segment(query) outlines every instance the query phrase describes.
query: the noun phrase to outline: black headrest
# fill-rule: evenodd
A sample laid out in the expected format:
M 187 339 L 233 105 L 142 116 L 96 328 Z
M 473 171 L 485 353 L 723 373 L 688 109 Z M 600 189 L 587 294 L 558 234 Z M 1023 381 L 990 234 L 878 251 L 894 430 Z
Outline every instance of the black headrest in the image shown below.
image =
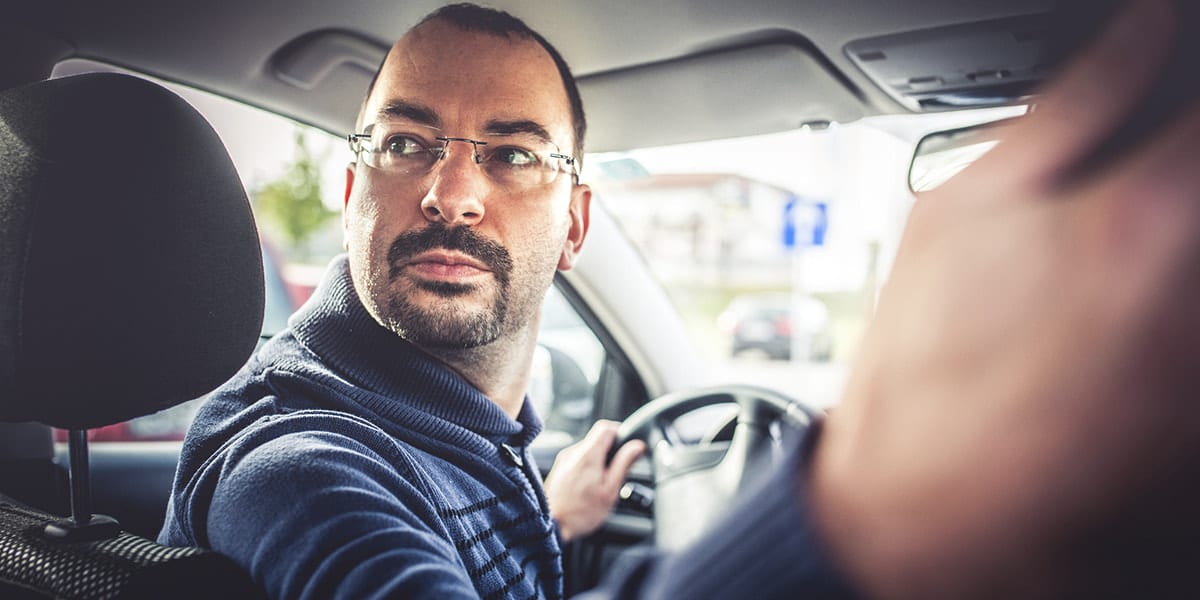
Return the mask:
M 205 394 L 231 376 L 254 350 L 263 315 L 264 289 L 260 247 L 247 197 L 224 146 L 205 119 L 180 97 L 153 83 L 125 75 L 93 74 L 40 82 L 0 92 L 0 421 L 37 421 L 63 428 L 91 428 L 147 414 Z

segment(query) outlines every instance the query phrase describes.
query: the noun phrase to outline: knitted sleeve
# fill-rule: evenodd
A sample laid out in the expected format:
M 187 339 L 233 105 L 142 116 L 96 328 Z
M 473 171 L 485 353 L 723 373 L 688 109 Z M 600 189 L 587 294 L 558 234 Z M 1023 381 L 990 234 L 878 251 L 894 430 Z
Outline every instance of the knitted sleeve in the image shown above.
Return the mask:
M 272 598 L 473 598 L 477 595 L 459 556 L 436 516 L 436 509 L 417 486 L 419 480 L 404 471 L 402 457 L 388 456 L 390 443 L 383 438 L 374 443 L 375 431 L 350 419 L 329 416 L 316 427 L 287 417 L 253 428 L 219 453 L 220 460 L 209 465 L 215 484 L 206 511 L 201 502 L 192 507 L 192 518 L 203 516 L 209 545 L 244 566 Z

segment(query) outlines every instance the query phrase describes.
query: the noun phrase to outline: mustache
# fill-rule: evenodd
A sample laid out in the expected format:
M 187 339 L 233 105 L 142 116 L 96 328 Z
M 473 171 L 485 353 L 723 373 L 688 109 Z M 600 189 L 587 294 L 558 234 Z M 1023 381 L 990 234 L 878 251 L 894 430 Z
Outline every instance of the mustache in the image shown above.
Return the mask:
M 510 253 L 499 243 L 486 239 L 467 226 L 448 227 L 440 223 L 433 223 L 423 229 L 405 232 L 397 236 L 389 248 L 387 257 L 390 265 L 390 276 L 394 279 L 399 273 L 398 265 L 423 252 L 440 248 L 460 252 L 480 261 L 490 269 L 501 286 L 507 286 L 513 267 L 513 263 Z

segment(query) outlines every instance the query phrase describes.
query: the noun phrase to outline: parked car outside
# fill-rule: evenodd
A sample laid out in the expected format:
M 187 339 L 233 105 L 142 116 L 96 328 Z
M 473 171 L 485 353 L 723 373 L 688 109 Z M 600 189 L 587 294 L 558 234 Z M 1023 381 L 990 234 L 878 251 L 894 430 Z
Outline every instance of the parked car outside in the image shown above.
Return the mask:
M 730 336 L 730 356 L 761 355 L 774 360 L 791 360 L 794 348 L 802 352 L 797 358 L 801 360 L 824 362 L 832 357 L 833 341 L 829 311 L 825 304 L 812 296 L 783 293 L 738 295 L 718 317 L 718 327 Z

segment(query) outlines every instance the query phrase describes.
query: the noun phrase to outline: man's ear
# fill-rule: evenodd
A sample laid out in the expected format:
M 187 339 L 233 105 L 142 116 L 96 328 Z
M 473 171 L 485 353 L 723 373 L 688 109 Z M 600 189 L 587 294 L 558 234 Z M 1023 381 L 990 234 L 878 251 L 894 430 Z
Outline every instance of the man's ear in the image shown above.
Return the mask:
M 348 205 L 353 187 L 354 179 L 355 177 L 356 163 L 352 162 L 347 164 L 345 179 L 344 202 L 344 208 Z
M 590 187 L 584 184 L 573 185 L 569 210 L 570 224 L 567 237 L 564 243 L 563 251 L 557 269 L 565 271 L 572 268 L 582 247 L 590 222 L 590 205 L 592 194 Z
M 348 229 L 348 206 L 353 186 L 355 174 L 356 164 L 352 162 L 347 165 L 345 179 L 344 202 L 342 218 L 343 222 L 343 249 L 348 251 L 348 237 L 346 233 Z

